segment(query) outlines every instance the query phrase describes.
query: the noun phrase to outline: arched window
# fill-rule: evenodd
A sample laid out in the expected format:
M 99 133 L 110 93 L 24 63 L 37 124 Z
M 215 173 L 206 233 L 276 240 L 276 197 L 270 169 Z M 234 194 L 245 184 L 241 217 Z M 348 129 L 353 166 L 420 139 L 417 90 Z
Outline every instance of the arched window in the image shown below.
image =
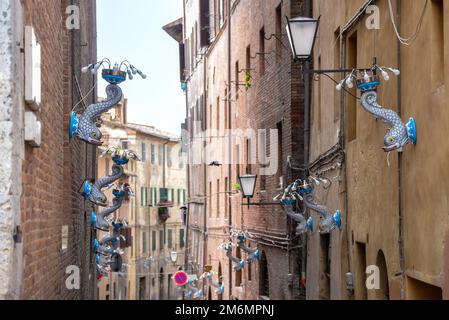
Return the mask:
M 265 252 L 262 252 L 261 258 L 259 264 L 259 295 L 264 297 L 269 298 L 270 294 L 269 289 L 269 279 L 268 264 Z
M 389 283 L 387 267 L 386 260 L 384 254 L 382 250 L 379 250 L 378 254 L 377 255 L 376 264 L 379 268 L 380 274 L 379 273 L 380 279 L 380 290 L 376 290 L 376 298 L 379 300 L 388 300 L 390 299 L 389 292 Z

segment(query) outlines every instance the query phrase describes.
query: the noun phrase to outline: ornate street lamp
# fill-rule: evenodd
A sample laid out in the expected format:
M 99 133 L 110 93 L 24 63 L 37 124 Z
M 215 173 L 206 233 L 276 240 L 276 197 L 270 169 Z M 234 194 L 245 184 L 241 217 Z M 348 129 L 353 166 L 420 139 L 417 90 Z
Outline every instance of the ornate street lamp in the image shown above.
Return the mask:
M 243 196 L 243 197 L 247 199 L 249 206 L 250 199 L 253 198 L 254 194 L 257 177 L 257 175 L 247 174 L 246 175 L 240 176 L 239 177 L 240 184 Z
M 293 55 L 295 59 L 307 60 L 311 58 L 314 44 L 319 25 L 320 17 L 317 19 L 306 17 L 298 17 L 290 19 L 287 16 L 287 23 L 286 27 L 287 31 L 287 35 L 290 43 Z
M 171 261 L 175 264 L 177 260 L 178 256 L 178 253 L 175 251 L 171 251 L 170 253 L 170 257 Z

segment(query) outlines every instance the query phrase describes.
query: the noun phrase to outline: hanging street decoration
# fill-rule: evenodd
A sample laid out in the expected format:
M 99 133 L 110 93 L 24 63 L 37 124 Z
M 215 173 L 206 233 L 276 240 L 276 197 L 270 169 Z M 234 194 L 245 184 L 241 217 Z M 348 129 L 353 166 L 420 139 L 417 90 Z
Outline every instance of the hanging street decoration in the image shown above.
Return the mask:
M 293 205 L 298 201 L 304 204 L 306 208 L 308 208 L 319 214 L 321 218 L 319 226 L 319 232 L 322 234 L 330 233 L 334 230 L 341 227 L 341 214 L 339 209 L 332 215 L 327 207 L 317 203 L 313 195 L 313 184 L 319 185 L 323 182 L 325 184 L 324 188 L 329 188 L 331 183 L 329 180 L 310 176 L 309 181 L 298 179 L 287 187 L 284 191 L 280 200 L 286 214 L 299 224 L 296 229 L 296 235 L 301 235 L 308 231 L 313 233 L 313 220 L 311 216 L 306 220 L 304 214 L 293 212 Z M 277 199 L 280 195 L 274 198 Z
M 107 67 L 102 70 L 102 78 L 110 84 L 106 88 L 106 93 L 107 97 L 105 101 L 88 106 L 81 114 L 71 113 L 69 133 L 70 138 L 76 137 L 90 144 L 97 145 L 102 145 L 102 134 L 99 128 L 101 120 L 101 115 L 119 103 L 122 98 L 122 89 L 117 85 L 127 80 L 127 76 L 132 81 L 133 75 L 138 74 L 145 80 L 146 75 L 132 65 L 127 61 L 123 61 L 121 64 L 115 63 L 113 67 L 109 59 L 103 59 L 102 61 L 83 67 L 82 72 L 87 73 L 90 69 L 92 74 L 96 74 L 98 70 L 106 65 Z
M 383 150 L 387 152 L 397 151 L 402 152 L 405 145 L 410 142 L 415 146 L 417 142 L 417 131 L 415 121 L 413 117 L 410 118 L 408 123 L 404 124 L 402 120 L 395 111 L 385 108 L 378 104 L 377 99 L 377 89 L 380 84 L 380 78 L 377 73 L 379 70 L 385 82 L 390 79 L 389 73 L 399 76 L 401 72 L 397 69 L 386 67 L 380 67 L 374 63 L 370 70 L 366 70 L 362 71 L 354 69 L 350 74 L 337 85 L 337 90 L 341 90 L 345 84 L 348 88 L 352 88 L 355 80 L 357 88 L 361 91 L 362 95 L 360 99 L 362 107 L 368 112 L 372 114 L 376 119 L 380 119 L 388 125 L 390 129 L 385 136 Z
M 126 240 L 124 236 L 120 232 L 123 227 L 127 226 L 127 222 L 123 220 L 117 220 L 112 223 L 112 233 L 106 235 L 94 246 L 96 255 L 96 260 L 97 270 L 102 271 L 99 273 L 104 274 L 104 272 L 121 272 L 123 264 L 122 259 L 122 254 L 124 253 L 120 248 L 120 240 Z
M 188 275 L 188 280 L 183 290 L 187 298 L 194 299 L 203 299 L 204 295 L 202 290 L 198 289 L 195 283 L 198 281 L 198 277 L 195 275 Z
M 93 184 L 91 180 L 86 180 L 82 186 L 81 193 L 85 199 L 89 201 L 95 205 L 106 207 L 107 205 L 107 198 L 102 189 L 108 187 L 118 180 L 123 176 L 124 172 L 124 168 L 120 165 L 114 164 L 112 168 L 112 175 L 105 176 L 100 178 Z
M 247 253 L 248 253 L 247 262 L 250 263 L 256 261 L 258 261 L 260 257 L 260 253 L 258 248 L 252 249 L 248 247 L 245 245 L 246 237 L 244 233 L 242 233 L 237 236 L 237 244 L 239 248 L 240 248 Z
M 245 89 L 248 91 L 252 86 L 252 78 L 251 74 L 249 70 L 246 70 L 244 73 L 244 81 Z
M 119 165 L 123 165 L 127 164 L 130 160 L 141 161 L 140 159 L 134 151 L 126 149 L 124 149 L 118 146 L 110 146 L 106 148 L 99 147 L 101 148 L 99 148 L 102 152 L 100 156 L 103 157 L 109 154 L 114 162 Z
M 295 182 L 293 189 L 299 189 L 299 193 L 303 199 L 303 203 L 304 203 L 306 207 L 316 212 L 320 215 L 321 219 L 318 227 L 320 234 L 324 234 L 331 233 L 332 231 L 341 227 L 341 215 L 340 210 L 336 210 L 336 212 L 332 215 L 327 207 L 323 205 L 318 204 L 315 199 L 313 195 L 313 189 L 312 184 L 304 180 L 300 186 L 299 184 L 299 180 Z M 312 177 L 312 181 L 316 181 L 317 178 L 313 179 Z M 313 230 L 313 224 L 312 226 L 312 232 Z
M 215 273 L 211 270 L 206 272 L 200 277 L 200 280 L 205 279 L 207 279 L 209 285 L 215 288 L 216 288 L 215 293 L 218 294 L 223 294 L 224 292 L 225 287 L 224 285 L 221 281 L 221 279 L 215 280 L 214 277 Z
M 117 188 L 113 190 L 114 199 L 113 200 L 113 205 L 99 213 L 98 217 L 93 210 L 91 217 L 92 221 L 92 225 L 95 229 L 105 231 L 109 231 L 110 226 L 107 217 L 112 213 L 118 210 L 122 206 L 122 202 L 132 196 L 135 196 L 130 186 L 126 183 L 121 183 Z
M 297 207 L 297 204 L 302 201 L 302 197 L 299 194 L 296 189 L 292 190 L 294 184 L 290 184 L 284 191 L 272 200 L 277 201 L 280 197 L 280 202 L 285 214 L 297 223 L 296 232 L 296 236 L 302 235 L 307 232 L 306 220 L 304 214 L 304 213 L 295 212 L 294 208 Z
M 245 261 L 232 255 L 232 251 L 233 243 L 230 241 L 226 243 L 224 243 L 220 246 L 225 252 L 227 257 L 234 263 L 233 266 L 232 270 L 235 272 L 244 269 L 245 263 Z
M 82 68 L 82 72 L 86 74 L 89 70 L 95 75 L 102 66 L 102 78 L 110 84 L 106 88 L 107 98 L 102 102 L 90 105 L 81 113 L 77 114 L 72 110 L 70 121 L 69 134 L 71 140 L 75 136 L 80 140 L 93 145 L 99 146 L 103 144 L 101 140 L 102 134 L 100 130 L 101 124 L 101 116 L 120 102 L 122 98 L 122 90 L 118 85 L 128 78 L 132 80 L 137 73 L 145 80 L 147 76 L 126 60 L 119 64 L 115 63 L 113 67 L 110 60 L 106 58 L 94 64 Z M 112 222 L 108 217 L 121 207 L 123 202 L 134 196 L 133 192 L 128 183 L 118 183 L 113 191 L 114 198 L 111 206 L 96 214 L 94 209 L 91 213 L 91 224 L 94 229 L 109 232 L 99 242 L 96 238 L 93 243 L 98 280 L 108 276 L 108 272 L 122 272 L 123 268 L 122 250 L 120 248 L 120 239 L 126 240 L 120 231 L 128 225 L 125 220 L 116 219 Z M 116 146 L 101 148 L 101 156 L 110 155 L 114 163 L 112 167 L 112 174 L 99 178 L 96 182 L 92 180 L 87 180 L 83 183 L 80 192 L 84 199 L 97 206 L 108 207 L 108 200 L 103 189 L 112 187 L 114 183 L 124 176 L 124 166 L 131 160 L 141 161 L 135 152 Z

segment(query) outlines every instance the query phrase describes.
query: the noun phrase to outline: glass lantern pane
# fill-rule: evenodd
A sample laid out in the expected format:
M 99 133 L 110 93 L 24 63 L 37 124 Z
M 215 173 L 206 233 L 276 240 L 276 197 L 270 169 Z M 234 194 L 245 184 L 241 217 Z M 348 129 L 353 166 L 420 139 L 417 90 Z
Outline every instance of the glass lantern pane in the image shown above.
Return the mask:
M 244 196 L 252 196 L 254 191 L 255 182 L 256 176 L 248 175 L 246 176 L 244 176 L 240 177 L 241 184 L 242 190 Z
M 313 47 L 317 26 L 317 21 L 310 18 L 301 17 L 290 20 L 291 36 L 291 43 L 293 44 L 295 51 L 297 57 L 307 57 L 311 55 Z

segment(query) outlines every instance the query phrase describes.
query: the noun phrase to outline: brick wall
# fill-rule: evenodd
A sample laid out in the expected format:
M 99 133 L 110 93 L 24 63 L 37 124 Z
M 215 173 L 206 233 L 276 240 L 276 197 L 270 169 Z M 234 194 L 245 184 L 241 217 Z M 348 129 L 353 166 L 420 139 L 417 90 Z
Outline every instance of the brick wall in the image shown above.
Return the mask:
M 42 105 L 38 116 L 42 124 L 42 146 L 36 149 L 26 146 L 22 172 L 21 223 L 23 235 L 23 276 L 21 298 L 28 299 L 79 299 L 92 298 L 95 274 L 91 263 L 93 258 L 90 247 L 92 236 L 86 216 L 90 209 L 86 207 L 83 200 L 78 194 L 78 189 L 85 178 L 94 178 L 96 162 L 95 158 L 96 152 L 94 148 L 78 141 L 68 142 L 68 119 L 72 107 L 80 98 L 73 74 L 78 78 L 81 91 L 85 94 L 92 85 L 92 78 L 86 75 L 80 76 L 81 65 L 89 63 L 95 60 L 94 34 L 95 30 L 95 2 L 81 3 L 81 26 L 84 30 L 74 30 L 70 31 L 65 28 L 65 10 L 70 1 L 37 0 L 24 2 L 24 23 L 34 27 L 42 52 Z M 65 268 L 70 265 L 78 265 L 81 270 L 81 289 L 68 291 L 65 286 Z M 69 226 L 69 241 L 67 250 L 61 251 L 62 226 Z M 87 98 L 87 104 L 95 101 L 95 97 Z M 81 32 L 85 36 L 81 40 Z M 83 46 L 84 41 L 88 46 Z
M 278 172 L 265 178 L 264 188 L 258 165 L 252 165 L 250 169 L 246 164 L 237 165 L 233 164 L 230 173 L 227 165 L 207 168 L 206 190 L 208 199 L 207 206 L 207 225 L 208 233 L 206 257 L 215 272 L 222 266 L 223 282 L 226 287 L 224 296 L 240 299 L 258 299 L 260 294 L 259 286 L 260 271 L 257 262 L 251 265 L 251 281 L 246 266 L 242 273 L 242 285 L 236 286 L 236 273 L 230 273 L 228 258 L 217 249 L 218 245 L 228 240 L 229 212 L 226 202 L 230 199 L 223 192 L 228 190 L 224 183 L 228 178 L 231 186 L 238 182 L 236 176 L 244 174 L 247 170 L 259 175 L 254 202 L 272 202 L 272 198 L 278 193 L 280 177 L 283 177 L 284 186 L 295 178 L 299 178 L 301 173 L 287 169 L 287 157 L 291 156 L 297 163 L 303 164 L 303 103 L 302 80 L 299 76 L 299 66 L 292 61 L 287 38 L 276 33 L 285 33 L 285 16 L 294 16 L 301 15 L 303 11 L 303 1 L 257 0 L 259 1 L 233 1 L 231 21 L 231 58 L 228 54 L 227 23 L 217 34 L 207 53 L 206 77 L 205 84 L 206 108 L 205 117 L 207 128 L 216 129 L 218 121 L 221 137 L 226 127 L 226 113 L 230 104 L 231 110 L 231 129 L 277 129 L 278 123 L 282 123 L 282 154 Z M 278 206 L 247 207 L 241 205 L 241 196 L 234 196 L 231 202 L 232 228 L 251 231 L 262 234 L 257 240 L 260 251 L 266 254 L 268 267 L 270 299 L 295 299 L 305 292 L 299 291 L 300 253 L 297 249 L 287 252 L 287 245 L 272 246 L 266 237 L 291 238 L 294 230 Z M 236 86 L 236 81 L 243 82 L 243 70 L 246 66 L 247 46 L 250 46 L 250 65 L 253 87 L 246 91 L 242 85 Z M 265 54 L 261 54 L 260 31 L 264 27 L 265 33 Z M 240 147 L 240 159 L 246 161 L 246 148 L 244 142 Z M 288 287 L 288 274 L 295 274 L 293 287 Z M 220 138 L 211 138 L 217 149 L 222 147 Z M 281 5 L 281 20 L 276 19 L 276 10 Z M 263 58 L 265 62 L 265 70 L 261 73 L 259 65 Z M 229 63 L 231 67 L 231 83 L 229 87 L 228 70 Z M 232 276 L 232 290 L 229 290 L 229 276 Z M 250 245 L 255 248 L 256 242 L 254 237 Z M 211 159 L 223 163 L 226 159 Z M 290 246 L 296 246 L 297 242 L 293 241 Z M 213 292 L 212 299 L 218 298 Z M 279 29 L 277 21 L 282 21 Z M 242 252 L 242 258 L 246 258 L 246 254 Z M 268 142 L 267 151 L 271 147 Z

